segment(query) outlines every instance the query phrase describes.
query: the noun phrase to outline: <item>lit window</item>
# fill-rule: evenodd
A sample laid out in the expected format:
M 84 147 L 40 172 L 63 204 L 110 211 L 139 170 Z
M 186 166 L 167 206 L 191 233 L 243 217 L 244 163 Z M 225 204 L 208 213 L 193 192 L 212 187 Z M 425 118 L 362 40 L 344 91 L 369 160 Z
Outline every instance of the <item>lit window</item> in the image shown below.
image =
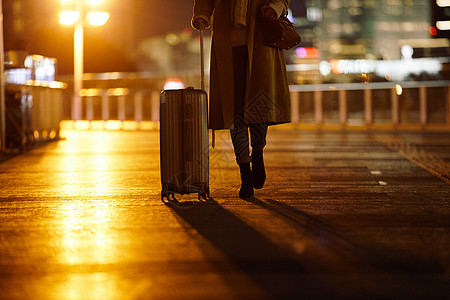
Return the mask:
M 450 5 L 450 0 L 437 0 L 436 2 L 439 7 L 449 7 Z
M 440 21 L 436 22 L 436 27 L 440 30 L 450 30 L 450 21 Z
M 310 7 L 308 8 L 307 9 L 307 19 L 312 22 L 317 22 L 322 21 L 322 12 L 320 8 L 314 7 Z

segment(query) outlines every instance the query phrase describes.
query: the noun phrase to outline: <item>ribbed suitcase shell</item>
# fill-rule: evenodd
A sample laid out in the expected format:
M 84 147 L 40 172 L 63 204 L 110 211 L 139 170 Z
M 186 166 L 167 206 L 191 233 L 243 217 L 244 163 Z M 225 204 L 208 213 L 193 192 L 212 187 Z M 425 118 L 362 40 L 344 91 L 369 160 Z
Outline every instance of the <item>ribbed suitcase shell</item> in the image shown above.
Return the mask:
M 161 93 L 160 114 L 160 156 L 162 191 L 161 194 L 161 199 L 167 198 L 171 195 L 178 194 L 183 194 L 198 193 L 198 197 L 206 198 L 209 193 L 209 144 L 207 112 L 207 95 L 205 91 L 191 88 L 180 90 L 166 90 Z

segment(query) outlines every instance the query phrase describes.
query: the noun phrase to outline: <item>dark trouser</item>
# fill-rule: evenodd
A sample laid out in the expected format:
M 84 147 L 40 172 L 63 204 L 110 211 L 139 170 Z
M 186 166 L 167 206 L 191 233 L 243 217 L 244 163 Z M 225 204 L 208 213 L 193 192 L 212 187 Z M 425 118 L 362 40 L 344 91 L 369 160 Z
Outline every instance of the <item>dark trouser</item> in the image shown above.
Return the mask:
M 231 135 L 237 163 L 246 163 L 251 161 L 249 151 L 249 138 L 248 129 L 250 129 L 251 145 L 253 150 L 261 150 L 266 146 L 267 124 L 261 123 L 246 124 L 244 115 L 245 111 L 245 102 L 246 84 L 248 60 L 247 46 L 240 46 L 238 47 L 233 47 L 234 85 L 234 92 L 235 96 L 234 103 L 234 113 L 235 111 L 234 127 L 231 131 Z

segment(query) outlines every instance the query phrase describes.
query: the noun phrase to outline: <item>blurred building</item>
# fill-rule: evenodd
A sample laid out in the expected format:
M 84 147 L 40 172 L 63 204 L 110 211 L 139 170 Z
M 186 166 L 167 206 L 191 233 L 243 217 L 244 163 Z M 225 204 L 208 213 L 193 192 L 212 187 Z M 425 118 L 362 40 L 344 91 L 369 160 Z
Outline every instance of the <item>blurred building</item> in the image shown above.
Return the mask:
M 402 58 L 401 48 L 403 40 L 430 39 L 429 31 L 430 25 L 430 0 L 317 0 L 306 0 L 307 10 L 307 18 L 311 23 L 315 23 L 315 44 L 319 48 L 324 59 L 376 59 L 393 60 Z
M 292 83 L 349 82 L 362 82 L 391 80 L 409 80 L 413 78 L 421 78 L 438 79 L 442 77 L 442 68 L 448 63 L 450 56 L 450 44 L 448 38 L 436 37 L 435 16 L 436 0 L 306 0 L 303 5 L 295 5 L 291 7 L 302 42 L 300 47 L 287 52 L 288 69 L 294 73 L 290 75 Z M 437 0 L 441 3 L 448 0 Z M 445 11 L 450 13 L 449 6 Z

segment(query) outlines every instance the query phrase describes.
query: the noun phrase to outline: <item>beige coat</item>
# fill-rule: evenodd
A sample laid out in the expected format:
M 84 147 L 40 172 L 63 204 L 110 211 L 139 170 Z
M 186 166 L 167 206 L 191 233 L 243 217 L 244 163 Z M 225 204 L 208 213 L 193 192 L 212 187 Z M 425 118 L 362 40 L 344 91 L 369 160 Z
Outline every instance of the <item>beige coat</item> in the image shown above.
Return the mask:
M 246 106 L 245 119 L 247 124 L 267 122 L 269 125 L 290 122 L 290 97 L 287 79 L 285 59 L 283 50 L 276 49 L 266 46 L 263 41 L 261 26 L 260 8 L 264 0 L 249 0 L 249 8 L 247 24 L 247 42 L 249 62 L 248 69 L 246 96 Z M 211 17 L 214 12 L 211 58 L 210 83 L 210 116 L 209 127 L 216 130 L 228 128 L 233 129 L 234 109 L 234 81 L 231 36 L 232 25 L 231 9 L 233 5 L 233 0 L 195 0 L 194 7 L 194 19 L 199 16 Z M 281 0 L 286 6 L 286 10 L 289 5 L 290 0 Z

